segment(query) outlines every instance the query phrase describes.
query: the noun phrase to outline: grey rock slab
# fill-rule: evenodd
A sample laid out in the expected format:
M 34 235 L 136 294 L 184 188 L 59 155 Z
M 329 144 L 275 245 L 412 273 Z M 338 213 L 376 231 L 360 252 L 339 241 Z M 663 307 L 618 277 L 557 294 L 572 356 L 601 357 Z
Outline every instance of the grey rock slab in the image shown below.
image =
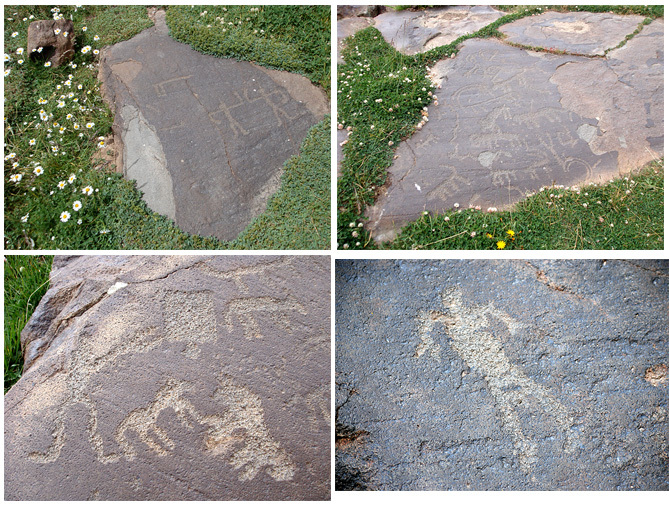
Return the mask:
M 389 261 L 339 260 L 335 267 L 336 490 L 357 489 L 388 490 L 669 490 L 669 383 L 667 379 L 669 311 L 669 262 L 609 260 L 540 261 Z
M 343 40 L 353 35 L 359 31 L 373 25 L 373 21 L 367 17 L 349 17 L 337 21 L 337 63 L 343 65 L 344 61 L 341 55 L 344 46 Z
M 55 258 L 49 289 L 21 336 L 26 359 L 23 376 L 5 396 L 4 413 L 5 441 L 5 500 L 328 500 L 330 493 L 330 258 L 325 256 L 87 256 Z
M 475 32 L 501 17 L 503 13 L 487 6 L 449 6 L 415 11 L 396 11 L 390 10 L 374 18 L 374 25 L 383 35 L 385 40 L 399 51 L 406 54 L 414 54 L 426 51 L 435 47 L 448 44 L 465 34 Z
M 551 80 L 557 86 L 560 93 L 562 107 L 579 115 L 597 119 L 598 131 L 602 133 L 585 138 L 594 153 L 618 151 L 618 165 L 621 172 L 629 171 L 663 155 L 664 141 L 664 20 L 659 18 L 643 28 L 641 32 L 620 48 L 608 53 L 606 59 L 593 59 L 577 64 L 569 63 L 558 68 Z
M 115 112 L 114 131 L 120 146 L 124 174 L 136 180 L 150 208 L 171 218 L 186 232 L 228 240 L 234 239 L 257 216 L 264 211 L 268 199 L 278 187 L 283 162 L 299 152 L 299 147 L 309 128 L 322 119 L 329 110 L 325 94 L 302 76 L 267 69 L 250 63 L 204 55 L 169 37 L 163 11 L 157 11 L 155 25 L 129 40 L 107 48 L 101 58 L 100 77 L 104 84 L 105 94 Z
M 571 12 L 567 13 L 553 12 L 547 12 L 537 16 L 528 16 L 502 26 L 498 29 L 506 35 L 509 42 L 530 46 L 556 49 L 582 55 L 604 55 L 606 50 L 612 49 L 624 41 L 625 37 L 635 31 L 639 24 L 644 20 L 644 16 L 634 15 L 619 15 L 608 13 Z
M 384 192 L 367 211 L 369 228 L 377 241 L 392 239 L 403 225 L 418 218 L 423 211 L 443 212 L 455 206 L 507 207 L 545 186 L 555 183 L 567 186 L 604 181 L 636 168 L 663 154 L 663 49 L 662 24 L 649 25 L 626 46 L 601 59 L 570 55 L 558 55 L 515 48 L 498 41 L 472 39 L 465 41 L 456 57 L 440 61 L 432 69 L 441 81 L 438 106 L 429 106 L 429 123 L 398 147 L 395 161 L 389 170 L 390 180 Z

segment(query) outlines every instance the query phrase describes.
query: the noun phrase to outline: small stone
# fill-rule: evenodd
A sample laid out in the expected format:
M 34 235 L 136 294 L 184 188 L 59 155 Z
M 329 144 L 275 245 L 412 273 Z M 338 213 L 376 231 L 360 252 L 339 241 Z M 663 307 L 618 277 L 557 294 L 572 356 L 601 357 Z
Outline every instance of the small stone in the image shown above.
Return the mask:
M 28 28 L 27 37 L 27 51 L 31 60 L 36 61 L 50 62 L 52 68 L 56 68 L 72 59 L 74 55 L 74 26 L 72 20 L 60 19 L 58 20 L 40 20 L 31 22 Z M 39 48 L 43 48 L 41 52 L 37 52 Z

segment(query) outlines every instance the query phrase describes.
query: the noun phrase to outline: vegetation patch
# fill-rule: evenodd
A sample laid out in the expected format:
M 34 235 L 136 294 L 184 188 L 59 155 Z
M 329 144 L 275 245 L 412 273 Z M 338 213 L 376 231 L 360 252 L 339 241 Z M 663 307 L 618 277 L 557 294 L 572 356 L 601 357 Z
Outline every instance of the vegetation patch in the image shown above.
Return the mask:
M 276 5 L 254 6 L 243 5 L 223 6 L 208 5 L 204 6 L 171 6 L 167 11 L 166 19 L 172 37 L 189 45 L 203 53 L 252 61 L 269 67 L 303 74 L 326 90 L 330 89 L 330 5 L 300 6 Z
M 663 209 L 664 165 L 662 160 L 651 164 L 637 173 L 599 185 L 594 184 L 567 188 L 560 186 L 543 187 L 540 191 L 515 205 L 512 210 L 488 212 L 477 208 L 459 209 L 436 215 L 427 214 L 406 226 L 392 243 L 386 243 L 381 247 L 392 249 L 542 249 L 556 250 L 577 249 L 663 249 Z
M 348 137 L 342 142 L 343 158 L 337 190 L 338 221 L 337 247 L 345 249 L 377 248 L 370 235 L 363 227 L 366 207 L 373 204 L 387 182 L 387 170 L 392 163 L 395 150 L 400 141 L 410 136 L 424 125 L 428 115 L 428 104 L 439 100 L 438 93 L 429 79 L 429 66 L 444 58 L 455 56 L 461 43 L 470 38 L 504 38 L 500 26 L 530 15 L 539 15 L 547 10 L 605 12 L 624 14 L 639 14 L 650 18 L 663 17 L 663 6 L 497 6 L 509 13 L 476 32 L 462 36 L 453 42 L 416 55 L 408 56 L 397 51 L 385 41 L 379 31 L 371 27 L 361 31 L 346 39 L 342 55 L 346 63 L 338 67 L 338 129 L 347 131 Z M 496 248 L 499 241 L 502 248 L 519 247 L 538 249 L 558 248 L 553 241 L 542 243 L 537 239 L 542 234 L 534 234 L 534 240 L 520 243 L 517 236 L 510 240 L 506 230 L 515 230 L 508 218 L 519 211 L 502 213 L 482 213 L 481 226 L 496 219 L 502 224 L 498 232 L 485 231 L 496 241 L 466 240 L 476 228 L 460 222 L 461 214 L 435 227 L 426 223 L 436 218 L 428 215 L 407 226 L 394 243 L 382 246 L 405 249 L 414 247 L 437 248 Z M 622 226 L 617 234 L 585 236 L 572 242 L 565 240 L 563 248 L 657 248 L 662 246 L 662 211 L 663 207 L 662 184 L 657 183 L 662 174 L 649 174 L 648 187 L 659 185 L 660 190 L 639 195 L 642 185 L 637 184 L 625 189 L 647 203 L 633 211 L 644 218 L 634 220 L 637 225 L 646 224 L 644 231 Z M 566 227 L 576 229 L 579 222 L 576 215 L 563 213 L 558 221 Z M 615 194 L 621 183 L 611 183 L 610 193 Z M 518 203 L 516 210 L 529 206 L 529 201 Z M 408 232 L 415 229 L 427 228 L 425 232 Z M 553 228 L 553 238 L 562 234 Z M 473 210 L 466 221 L 477 213 Z M 452 229 L 455 224 L 461 224 L 459 229 Z M 585 228 L 588 234 L 595 229 Z
M 102 99 L 97 78 L 99 52 L 102 47 L 131 37 L 152 25 L 144 6 L 67 6 L 50 8 L 46 6 L 6 6 L 5 11 L 5 144 L 4 161 L 5 183 L 5 248 L 10 249 L 216 249 L 243 247 L 271 248 L 280 243 L 288 247 L 307 245 L 312 249 L 324 247 L 322 237 L 314 235 L 314 228 L 303 228 L 302 213 L 297 212 L 285 217 L 290 223 L 274 223 L 265 219 L 267 242 L 256 226 L 253 239 L 245 232 L 239 240 L 227 243 L 182 232 L 166 217 L 156 214 L 147 207 L 133 181 L 126 181 L 104 158 L 112 156 L 106 139 L 110 138 L 113 115 Z M 75 30 L 75 56 L 72 62 L 59 68 L 45 67 L 44 62 L 32 62 L 26 53 L 27 28 L 32 20 L 61 18 L 73 19 Z M 319 233 L 329 227 L 329 217 L 323 218 L 321 193 L 329 190 L 325 186 L 315 193 L 312 188 L 299 199 L 312 211 L 318 209 L 312 216 Z M 280 9 L 263 23 L 265 30 L 274 29 L 281 19 L 292 20 L 286 11 Z M 329 156 L 329 138 L 317 148 L 302 149 L 303 154 L 318 151 Z M 250 13 L 251 6 L 233 8 L 240 17 L 243 9 Z M 286 165 L 284 181 L 295 171 Z M 320 174 L 325 168 L 319 165 L 309 169 Z M 277 239 L 282 230 L 291 231 L 291 235 Z M 293 44 L 293 51 L 306 50 L 304 46 Z M 289 33 L 290 27 L 283 26 L 280 31 Z M 309 43 L 322 44 L 312 36 Z M 183 8 L 175 6 L 167 8 L 178 11 Z M 293 8 L 293 16 L 303 8 Z M 304 166 L 293 159 L 293 166 Z M 322 176 L 314 180 L 323 183 Z M 290 198 L 295 205 L 298 199 Z
M 20 340 L 21 332 L 48 288 L 50 271 L 53 257 L 43 256 L 16 255 L 4 257 L 4 393 L 21 377 L 23 369 L 23 359 Z

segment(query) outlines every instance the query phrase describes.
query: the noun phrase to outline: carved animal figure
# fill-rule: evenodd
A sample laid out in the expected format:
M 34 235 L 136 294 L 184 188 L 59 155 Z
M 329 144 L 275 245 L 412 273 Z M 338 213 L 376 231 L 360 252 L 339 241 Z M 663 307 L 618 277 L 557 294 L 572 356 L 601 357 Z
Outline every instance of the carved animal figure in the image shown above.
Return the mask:
M 210 426 L 205 444 L 207 448 L 215 454 L 232 452 L 228 460 L 234 468 L 241 470 L 240 481 L 252 480 L 263 468 L 267 467 L 266 473 L 277 481 L 291 480 L 295 471 L 295 467 L 287 453 L 271 436 L 265 424 L 260 398 L 244 386 L 235 385 L 229 378 L 222 377 L 220 386 L 213 397 L 228 408 L 224 414 L 203 416 L 202 421 Z

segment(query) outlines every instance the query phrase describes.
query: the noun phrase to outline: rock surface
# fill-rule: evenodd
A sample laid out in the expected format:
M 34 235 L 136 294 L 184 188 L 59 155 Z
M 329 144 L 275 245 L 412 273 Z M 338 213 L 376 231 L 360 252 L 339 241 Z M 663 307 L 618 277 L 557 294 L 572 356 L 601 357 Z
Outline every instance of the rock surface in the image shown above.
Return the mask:
M 507 36 L 507 41 L 528 46 L 559 50 L 577 54 L 594 56 L 595 55 L 603 56 L 606 51 L 615 47 L 637 28 L 640 23 L 644 20 L 644 16 L 632 15 L 623 16 L 607 13 L 571 12 L 566 13 L 554 12 L 547 12 L 538 16 L 531 16 L 525 17 L 500 27 L 500 31 Z
M 278 189 L 282 166 L 287 159 L 296 154 L 309 128 L 322 119 L 329 110 L 325 94 L 302 76 L 268 69 L 250 63 L 204 55 L 169 37 L 163 10 L 155 13 L 156 25 L 133 38 L 108 48 L 101 58 L 100 77 L 105 86 L 106 95 L 116 112 L 114 129 L 125 176 L 136 181 L 150 208 L 171 218 L 184 231 L 205 236 L 213 235 L 222 240 L 233 240 L 257 216 L 263 212 L 270 196 Z
M 27 39 L 27 52 L 31 60 L 38 61 L 51 62 L 52 67 L 55 68 L 71 60 L 74 56 L 74 26 L 71 20 L 60 19 L 58 20 L 42 20 L 31 22 L 28 28 Z
M 669 490 L 669 385 L 667 381 L 669 310 L 669 261 L 626 261 L 340 261 L 336 263 L 336 490 Z
M 520 49 L 492 39 L 469 39 L 462 44 L 456 57 L 439 61 L 433 69 L 441 81 L 442 89 L 438 90 L 439 106 L 429 106 L 429 123 L 396 149 L 397 159 L 389 170 L 390 180 L 385 192 L 368 211 L 368 227 L 377 241 L 392 240 L 403 225 L 418 218 L 423 211 L 440 212 L 451 209 L 454 205 L 504 208 L 511 205 L 542 186 L 554 184 L 571 185 L 603 181 L 638 168 L 663 155 L 664 103 L 663 20 L 655 20 L 621 48 L 610 52 L 603 58 L 553 54 Z M 542 22 L 539 16 L 526 18 L 533 22 Z M 589 31 L 582 36 L 590 40 Z
M 225 499 L 272 500 L 328 499 L 330 491 L 330 338 L 329 257 L 141 256 L 88 256 L 84 257 L 55 257 L 50 288 L 21 336 L 27 360 L 24 375 L 5 396 L 5 500 L 221 500 Z
M 383 35 L 385 40 L 392 45 L 399 51 L 406 54 L 414 54 L 451 43 L 462 35 L 475 32 L 501 17 L 503 13 L 487 6 L 449 6 L 415 11 L 394 11 L 390 10 L 374 18 L 374 25 Z

